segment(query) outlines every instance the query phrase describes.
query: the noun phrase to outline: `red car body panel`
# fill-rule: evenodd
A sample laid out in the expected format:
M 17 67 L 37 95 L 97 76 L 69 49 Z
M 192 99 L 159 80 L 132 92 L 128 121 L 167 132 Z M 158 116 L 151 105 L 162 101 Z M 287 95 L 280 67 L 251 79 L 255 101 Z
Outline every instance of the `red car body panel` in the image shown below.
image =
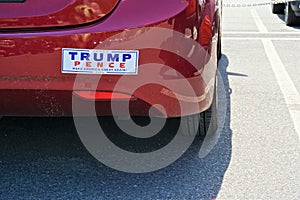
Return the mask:
M 104 17 L 108 14 L 114 9 L 118 2 L 118 0 L 109 0 L 111 1 L 103 0 L 68 0 L 52 1 L 45 4 L 45 1 L 35 0 L 27 0 L 23 3 L 8 3 L 10 2 L 0 4 L 0 28 L 4 28 L 9 29 L 23 28 L 60 27 L 65 27 L 73 25 L 80 25 L 98 20 Z
M 138 116 L 148 116 L 150 107 L 156 104 L 162 104 L 166 112 L 158 108 L 151 115 L 160 116 L 175 117 L 194 114 L 206 110 L 212 102 L 217 64 L 217 45 L 219 22 L 218 10 L 214 0 L 201 1 L 191 0 L 184 1 L 180 0 L 122 0 L 118 2 L 114 1 L 114 5 L 110 4 L 114 10 L 106 9 L 107 16 L 95 21 L 95 17 L 91 22 L 86 18 L 80 23 L 65 19 L 63 26 L 51 22 L 47 24 L 41 22 L 29 24 L 22 24 L 21 21 L 45 14 L 44 18 L 54 8 L 37 11 L 35 16 L 21 15 L 12 16 L 10 12 L 2 13 L 6 6 L 16 7 L 28 4 L 35 0 L 28 0 L 23 3 L 0 3 L 0 115 L 27 116 L 72 116 L 72 98 L 78 98 L 79 106 L 84 108 L 84 104 L 87 104 L 96 99 L 95 106 L 98 115 L 107 115 L 116 114 L 111 111 L 111 101 L 117 101 L 118 115 L 127 114 L 124 104 L 129 104 L 121 98 L 114 98 L 114 93 L 119 94 L 125 99 L 129 100 L 130 114 Z M 139 50 L 139 70 L 138 75 L 130 76 L 122 75 L 102 75 L 99 82 L 94 81 L 100 75 L 81 75 L 76 87 L 74 87 L 76 74 L 61 74 L 62 48 L 95 49 L 134 49 Z M 193 40 L 199 44 L 199 51 L 187 42 L 185 49 L 175 45 L 180 53 L 166 51 L 152 48 L 152 44 L 170 45 L 174 43 L 169 35 L 154 35 L 150 37 L 152 29 L 175 31 L 186 36 L 187 41 Z M 64 0 L 56 5 L 66 3 L 67 11 L 55 10 L 65 16 L 75 12 L 67 9 L 82 1 L 68 1 Z M 176 54 L 189 56 L 200 55 L 197 66 L 192 65 L 185 59 Z M 141 80 L 147 79 L 150 74 L 153 84 L 143 85 L 133 92 L 132 87 Z M 175 76 L 164 73 L 164 65 L 170 66 L 181 75 Z M 180 109 L 181 100 L 188 104 L 197 104 L 199 109 L 187 106 L 184 110 Z M 7 24 L 3 23 L 8 19 L 21 18 L 20 23 Z M 193 89 L 193 94 L 188 92 L 183 82 L 188 82 Z M 176 89 L 171 90 L 161 85 L 161 81 L 166 81 L 169 86 Z M 94 87 L 98 93 L 87 96 L 85 92 L 91 92 Z M 116 92 L 115 87 L 120 79 L 123 83 Z M 81 115 L 89 115 L 91 111 L 83 109 Z M 161 67 L 151 68 L 152 63 L 161 64 Z M 56 27 L 52 29 L 42 29 L 46 27 Z M 95 0 L 88 3 L 99 2 Z M 128 43 L 125 41 L 138 41 Z M 142 67 L 148 64 L 150 67 Z M 142 38 L 147 38 L 145 42 Z

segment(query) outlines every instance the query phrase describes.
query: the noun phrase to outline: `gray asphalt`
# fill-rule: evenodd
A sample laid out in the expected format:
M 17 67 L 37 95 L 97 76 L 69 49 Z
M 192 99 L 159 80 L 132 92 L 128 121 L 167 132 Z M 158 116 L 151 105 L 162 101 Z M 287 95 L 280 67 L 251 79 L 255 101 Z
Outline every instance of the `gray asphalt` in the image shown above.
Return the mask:
M 230 110 L 231 116 L 230 127 L 232 131 L 232 151 L 230 163 L 223 179 L 221 189 L 218 194 L 218 199 L 300 199 L 300 146 L 299 135 L 296 131 L 285 100 L 266 54 L 269 49 L 264 50 L 262 39 L 271 39 L 276 51 L 298 92 L 300 91 L 300 69 L 299 60 L 300 40 L 300 32 L 299 27 L 286 27 L 283 15 L 272 15 L 269 6 L 261 6 L 259 7 L 235 8 L 225 8 L 223 19 L 223 42 L 224 46 L 223 52 L 229 63 L 227 69 L 229 85 L 232 91 L 230 98 Z M 251 10 L 255 10 L 266 29 L 266 33 L 259 33 L 259 28 L 256 23 Z
M 78 138 L 71 119 L 53 118 L 54 119 L 38 118 L 6 118 L 1 121 L 0 138 L 1 153 L 0 174 L 1 178 L 0 199 L 36 198 L 45 199 L 43 198 L 108 199 L 196 199 L 210 199 L 216 196 L 220 188 L 223 177 L 230 160 L 231 149 L 230 130 L 222 135 L 221 141 L 211 153 L 212 154 L 204 159 L 198 159 L 199 143 L 194 144 L 182 158 L 170 166 L 159 171 L 145 174 L 132 174 L 116 171 L 103 165 L 91 156 L 85 149 Z
M 300 27 L 285 27 L 282 16 L 272 15 L 269 6 L 241 8 L 224 8 L 223 25 L 223 56 L 219 63 L 219 71 L 223 81 L 226 93 L 221 97 L 220 106 L 228 108 L 225 114 L 225 121 L 222 127 L 221 136 L 212 150 L 206 157 L 202 158 L 198 156 L 201 143 L 198 139 L 179 160 L 167 167 L 158 171 L 142 174 L 131 174 L 114 170 L 100 163 L 90 155 L 82 144 L 77 134 L 72 118 L 18 118 L 6 117 L 0 120 L 0 199 L 206 199 L 300 199 L 300 142 L 287 106 L 271 67 L 260 37 L 277 37 L 268 33 L 257 35 L 258 29 L 252 16 L 250 10 L 255 9 L 269 32 L 298 32 L 300 37 Z M 300 41 L 288 40 L 271 40 L 278 54 L 296 87 L 300 92 L 300 80 L 299 59 Z M 293 35 L 284 35 L 283 37 L 296 37 Z M 240 35 L 231 32 L 245 32 Z M 245 39 L 256 37 L 259 39 Z

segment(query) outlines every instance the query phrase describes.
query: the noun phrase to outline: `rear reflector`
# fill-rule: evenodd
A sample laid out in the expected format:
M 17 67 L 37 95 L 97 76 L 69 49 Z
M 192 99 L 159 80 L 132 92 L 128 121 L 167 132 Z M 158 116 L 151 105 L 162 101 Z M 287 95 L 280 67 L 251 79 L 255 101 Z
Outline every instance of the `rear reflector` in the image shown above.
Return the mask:
M 74 91 L 73 93 L 80 97 L 81 97 L 87 100 L 98 100 L 102 101 L 119 100 L 133 100 L 137 99 L 133 96 L 121 93 L 116 92 L 112 92 L 96 91 Z
M 210 44 L 212 32 L 212 23 L 211 19 L 209 15 L 205 15 L 203 20 L 201 24 L 200 33 L 200 45 L 204 46 L 208 46 Z
M 188 2 L 189 4 L 187 8 L 186 9 L 186 14 L 189 16 L 196 13 L 196 10 L 197 4 L 196 0 L 193 0 Z

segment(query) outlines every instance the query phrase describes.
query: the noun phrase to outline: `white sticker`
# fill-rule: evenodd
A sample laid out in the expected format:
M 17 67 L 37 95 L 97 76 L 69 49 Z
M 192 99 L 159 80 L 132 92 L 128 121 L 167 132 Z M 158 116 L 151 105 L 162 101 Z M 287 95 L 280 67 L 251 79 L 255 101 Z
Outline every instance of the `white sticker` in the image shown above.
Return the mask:
M 83 74 L 104 74 L 127 75 L 136 75 L 138 72 L 138 66 L 139 50 L 110 50 L 88 49 L 80 49 L 62 48 L 62 73 Z

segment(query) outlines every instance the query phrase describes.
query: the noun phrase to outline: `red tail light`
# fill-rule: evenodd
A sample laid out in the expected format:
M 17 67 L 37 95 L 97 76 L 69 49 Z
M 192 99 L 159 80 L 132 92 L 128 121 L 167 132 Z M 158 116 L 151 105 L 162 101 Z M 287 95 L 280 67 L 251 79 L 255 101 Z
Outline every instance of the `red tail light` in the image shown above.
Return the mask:
M 132 100 L 137 99 L 133 96 L 121 93 L 114 92 L 96 91 L 76 91 L 73 93 L 80 97 L 87 100 L 105 101 L 116 100 L 128 100 L 128 99 Z
M 188 0 L 187 2 L 189 3 L 188 7 L 186 9 L 186 15 L 189 16 L 195 13 L 196 13 L 196 11 L 197 1 L 195 0 Z
M 209 15 L 205 15 L 202 21 L 200 29 L 200 44 L 203 46 L 208 46 L 210 44 L 212 32 L 212 24 L 211 17 Z

